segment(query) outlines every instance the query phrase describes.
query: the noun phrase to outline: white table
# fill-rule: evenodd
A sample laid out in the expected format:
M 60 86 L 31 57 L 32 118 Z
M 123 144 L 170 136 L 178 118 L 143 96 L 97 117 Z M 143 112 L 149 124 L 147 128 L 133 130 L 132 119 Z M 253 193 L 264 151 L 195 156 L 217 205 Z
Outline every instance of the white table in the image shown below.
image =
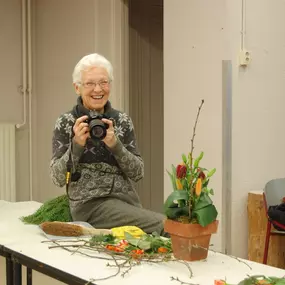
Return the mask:
M 2 247 L 2 254 L 6 252 L 7 259 L 11 258 L 16 269 L 20 272 L 20 266 L 24 265 L 31 269 L 35 270 L 66 283 L 70 285 L 76 284 L 85 284 L 92 280 L 112 275 L 117 270 L 106 266 L 107 262 L 106 260 L 95 259 L 83 256 L 79 254 L 72 254 L 60 248 L 52 249 L 48 248 L 50 244 L 41 242 L 47 240 L 37 225 L 24 225 L 18 218 L 30 214 L 37 210 L 41 204 L 36 202 L 22 202 L 12 203 L 0 200 L 0 244 Z M 281 277 L 285 275 L 285 270 L 280 269 L 244 260 L 239 261 L 238 259 L 210 251 L 207 261 L 191 262 L 189 264 L 194 276 L 189 280 L 189 273 L 185 266 L 177 262 L 169 262 L 162 264 L 142 264 L 133 268 L 124 278 L 119 275 L 115 277 L 102 281 L 91 282 L 88 284 L 105 284 L 138 285 L 142 284 L 153 285 L 159 284 L 170 285 L 181 284 L 175 281 L 171 281 L 171 276 L 176 277 L 185 282 L 203 285 L 213 285 L 215 279 L 225 279 L 231 284 L 237 283 L 249 275 L 261 275 Z M 248 264 L 252 269 L 247 266 Z

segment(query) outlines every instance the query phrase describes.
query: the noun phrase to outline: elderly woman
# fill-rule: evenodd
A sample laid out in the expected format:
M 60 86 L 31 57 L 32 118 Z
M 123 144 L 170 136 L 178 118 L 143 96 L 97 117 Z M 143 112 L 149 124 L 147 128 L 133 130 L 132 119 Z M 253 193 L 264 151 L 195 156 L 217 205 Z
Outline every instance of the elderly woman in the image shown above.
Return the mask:
M 105 58 L 98 54 L 91 54 L 82 58 L 75 67 L 73 74 L 73 85 L 78 96 L 77 103 L 72 110 L 61 115 L 57 120 L 55 125 L 52 143 L 53 154 L 50 166 L 52 180 L 57 186 L 62 187 L 68 184 L 68 194 L 72 218 L 76 221 L 85 221 L 97 228 L 109 228 L 126 225 L 138 226 L 147 233 L 156 232 L 163 234 L 163 215 L 142 208 L 139 198 L 132 184 L 143 178 L 144 172 L 144 164 L 137 147 L 133 124 L 131 119 L 127 114 L 112 108 L 109 98 L 113 79 L 113 69 L 111 63 Z M 102 126 L 94 126 L 96 122 L 103 122 Z M 99 121 L 89 120 L 99 116 Z M 70 183 L 66 173 L 71 173 Z

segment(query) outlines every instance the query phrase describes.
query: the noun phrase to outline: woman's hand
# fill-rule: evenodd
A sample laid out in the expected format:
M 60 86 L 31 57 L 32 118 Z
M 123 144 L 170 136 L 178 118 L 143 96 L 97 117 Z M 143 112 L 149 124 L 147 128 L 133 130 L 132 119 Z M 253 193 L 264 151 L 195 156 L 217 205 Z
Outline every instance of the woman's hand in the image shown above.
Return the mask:
M 84 122 L 88 119 L 88 116 L 86 114 L 85 116 L 79 117 L 76 121 L 73 127 L 74 134 L 75 134 L 73 139 L 78 145 L 85 146 L 87 138 L 91 137 L 90 136 L 89 127 L 88 128 L 88 123 Z
M 103 141 L 109 148 L 113 148 L 116 144 L 117 143 L 117 139 L 115 135 L 114 128 L 112 120 L 109 120 L 104 118 L 101 120 L 109 126 L 107 130 L 106 136 L 103 140 Z

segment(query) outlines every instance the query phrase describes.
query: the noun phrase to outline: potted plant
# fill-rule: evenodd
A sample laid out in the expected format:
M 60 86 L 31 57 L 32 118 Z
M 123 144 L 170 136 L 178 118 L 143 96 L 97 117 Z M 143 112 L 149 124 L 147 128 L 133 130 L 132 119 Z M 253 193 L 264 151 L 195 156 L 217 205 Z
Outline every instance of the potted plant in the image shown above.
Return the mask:
M 201 161 L 204 154 L 202 151 L 197 158 L 193 158 L 194 142 L 195 132 L 201 109 L 204 103 L 203 99 L 198 110 L 191 141 L 191 149 L 188 155 L 182 154 L 182 163 L 176 166 L 172 165 L 172 170 L 168 172 L 172 182 L 173 192 L 169 195 L 164 204 L 164 211 L 167 217 L 164 224 L 164 231 L 170 234 L 172 245 L 173 254 L 178 259 L 190 261 L 205 259 L 208 255 L 208 251 L 211 235 L 217 232 L 218 225 L 216 208 L 209 196 L 214 194 L 213 189 L 209 188 L 210 179 L 216 170 L 215 168 L 209 171 L 201 166 Z

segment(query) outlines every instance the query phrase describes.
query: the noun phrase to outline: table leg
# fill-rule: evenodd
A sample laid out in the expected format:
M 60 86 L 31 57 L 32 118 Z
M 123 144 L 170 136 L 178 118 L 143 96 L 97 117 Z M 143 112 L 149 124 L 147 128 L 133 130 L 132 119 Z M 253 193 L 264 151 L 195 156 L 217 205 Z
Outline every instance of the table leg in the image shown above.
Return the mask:
M 32 285 L 32 269 L 28 267 L 27 268 L 27 285 Z
M 13 263 L 10 256 L 6 256 L 5 259 L 6 257 L 6 285 L 14 285 L 13 282 Z
M 13 271 L 14 285 L 22 285 L 22 265 L 15 260 L 13 260 Z

